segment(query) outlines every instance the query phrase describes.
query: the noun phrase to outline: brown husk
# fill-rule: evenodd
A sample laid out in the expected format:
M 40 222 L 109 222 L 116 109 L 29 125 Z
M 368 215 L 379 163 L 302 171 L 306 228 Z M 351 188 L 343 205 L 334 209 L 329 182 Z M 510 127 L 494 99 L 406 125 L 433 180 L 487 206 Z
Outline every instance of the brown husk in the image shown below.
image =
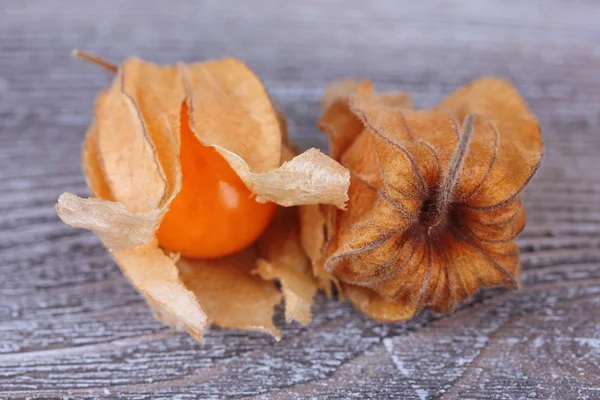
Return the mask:
M 185 329 L 200 341 L 204 331 L 211 323 L 228 328 L 265 331 L 279 339 L 279 332 L 272 322 L 273 310 L 283 297 L 272 281 L 279 280 L 286 300 L 286 318 L 306 325 L 311 319 L 311 306 L 318 285 L 310 272 L 310 263 L 301 249 L 297 216 L 293 209 L 280 212 L 258 244 L 231 256 L 216 260 L 192 260 L 163 252 L 156 240 L 156 232 L 171 202 L 181 188 L 181 171 L 179 160 L 181 109 L 186 101 L 190 117 L 190 127 L 200 141 L 218 150 L 260 201 L 272 201 L 283 206 L 324 203 L 344 208 L 349 180 L 348 170 L 313 148 L 297 156 L 288 139 L 283 115 L 273 106 L 263 85 L 253 72 L 239 60 L 229 59 L 193 64 L 162 67 L 133 58 L 119 66 L 113 83 L 97 98 L 95 118 L 84 141 L 83 166 L 87 181 L 94 198 L 84 199 L 69 193 L 62 194 L 56 206 L 59 217 L 70 226 L 88 229 L 97 234 L 134 285 L 145 297 L 159 319 L 172 326 Z
M 351 182 L 346 210 L 312 206 L 301 211 L 303 244 L 314 265 L 324 265 L 323 272 L 316 275 L 321 279 L 331 277 L 340 281 L 347 297 L 364 313 L 378 320 L 393 321 L 409 319 L 426 306 L 440 312 L 448 312 L 482 288 L 500 285 L 518 288 L 520 280 L 519 255 L 514 239 L 524 227 L 525 215 L 520 194 L 541 163 L 543 148 L 539 125 L 516 90 L 506 81 L 494 78 L 483 78 L 461 88 L 431 110 L 409 110 L 410 102 L 397 101 L 407 96 L 384 96 L 375 92 L 369 82 L 342 81 L 329 87 L 323 99 L 323 113 L 319 125 L 329 138 L 332 156 L 351 171 Z

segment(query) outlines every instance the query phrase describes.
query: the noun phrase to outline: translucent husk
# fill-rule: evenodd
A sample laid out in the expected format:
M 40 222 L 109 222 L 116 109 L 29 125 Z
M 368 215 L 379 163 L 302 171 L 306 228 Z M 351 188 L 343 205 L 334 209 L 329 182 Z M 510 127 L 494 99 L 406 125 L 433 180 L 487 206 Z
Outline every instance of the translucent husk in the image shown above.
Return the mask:
M 85 138 L 83 153 L 83 167 L 93 198 L 85 199 L 69 193 L 62 194 L 56 206 L 59 217 L 70 226 L 88 229 L 98 235 L 132 283 L 145 297 L 159 319 L 172 326 L 185 329 L 198 340 L 211 323 L 227 328 L 266 331 L 279 338 L 279 332 L 272 322 L 273 308 L 285 298 L 287 319 L 306 324 L 311 320 L 311 308 L 317 284 L 310 271 L 310 263 L 300 245 L 298 218 L 295 209 L 281 209 L 259 241 L 244 251 L 216 260 L 193 260 L 164 252 L 157 243 L 156 232 L 171 202 L 181 188 L 181 169 L 179 158 L 181 111 L 184 104 L 188 106 L 191 129 L 203 144 L 214 147 L 228 162 L 259 201 L 272 201 L 284 207 L 322 203 L 344 208 L 349 180 L 348 170 L 314 148 L 297 156 L 288 140 L 283 115 L 273 106 L 263 85 L 253 72 L 238 59 L 226 59 L 188 65 L 158 66 L 133 58 L 118 67 L 106 66 L 117 73 L 110 87 L 98 96 L 94 121 Z M 276 286 L 274 280 L 281 282 L 282 294 Z

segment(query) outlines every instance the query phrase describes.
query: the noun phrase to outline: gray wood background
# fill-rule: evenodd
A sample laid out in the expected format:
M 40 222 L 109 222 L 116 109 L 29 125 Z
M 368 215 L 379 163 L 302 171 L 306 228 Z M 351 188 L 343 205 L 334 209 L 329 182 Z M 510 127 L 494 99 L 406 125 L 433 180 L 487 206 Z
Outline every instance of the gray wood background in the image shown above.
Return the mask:
M 316 1 L 162 1 L 0 0 L 0 398 L 212 398 L 231 397 L 266 398 L 527 399 L 599 399 L 600 393 L 600 3 L 596 1 L 539 0 L 469 1 Z M 202 345 L 153 321 L 149 310 L 93 235 L 64 226 L 56 216 L 52 205 L 63 190 L 88 194 L 80 168 L 80 145 L 92 113 L 95 94 L 110 80 L 101 70 L 69 58 L 73 47 L 83 48 L 117 62 L 132 54 L 162 63 L 235 56 L 245 60 L 258 72 L 289 119 L 292 135 L 303 148 L 326 145 L 315 127 L 323 85 L 344 76 L 371 77 L 378 88 L 411 91 L 418 106 L 429 107 L 453 89 L 481 75 L 496 74 L 513 80 L 542 122 L 547 150 L 545 163 L 527 192 L 528 226 L 519 240 L 524 267 L 524 288 L 517 292 L 487 291 L 451 316 L 438 316 L 427 311 L 408 323 L 380 324 L 363 317 L 348 304 L 317 299 L 314 322 L 307 328 L 285 323 L 280 312 L 277 316 L 284 339 L 278 344 L 267 336 L 212 329 Z

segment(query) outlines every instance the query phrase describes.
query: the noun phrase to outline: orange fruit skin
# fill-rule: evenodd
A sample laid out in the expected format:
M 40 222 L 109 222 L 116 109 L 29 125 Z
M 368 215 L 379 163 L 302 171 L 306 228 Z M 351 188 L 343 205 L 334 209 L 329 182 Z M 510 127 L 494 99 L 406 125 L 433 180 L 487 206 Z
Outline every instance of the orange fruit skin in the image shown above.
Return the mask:
M 172 252 L 177 252 L 186 257 L 195 258 L 217 258 L 232 254 L 248 246 L 258 239 L 270 222 L 277 206 L 273 203 L 259 203 L 255 201 L 254 196 L 225 160 L 214 148 L 202 145 L 189 127 L 187 111 L 184 106 L 181 122 L 181 142 L 180 159 L 182 171 L 182 186 L 180 191 L 172 201 L 158 231 L 158 240 L 161 247 Z

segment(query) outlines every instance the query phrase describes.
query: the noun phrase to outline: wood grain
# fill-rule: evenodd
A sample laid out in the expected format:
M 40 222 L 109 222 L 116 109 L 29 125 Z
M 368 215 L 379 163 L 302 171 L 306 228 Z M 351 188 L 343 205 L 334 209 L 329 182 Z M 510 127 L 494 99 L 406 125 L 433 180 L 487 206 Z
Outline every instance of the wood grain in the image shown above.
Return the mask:
M 0 0 L 0 361 L 0 398 L 213 398 L 236 397 L 258 398 L 523 399 L 600 399 L 600 110 L 600 3 L 593 1 L 542 0 L 468 1 L 324 1 L 282 2 L 263 0 L 248 2 L 225 1 L 131 2 L 56 0 Z M 509 78 L 516 84 L 542 123 L 546 148 L 545 162 L 525 195 L 529 224 L 519 240 L 524 266 L 523 288 L 519 291 L 487 290 L 449 317 L 426 312 L 406 324 L 381 324 L 363 317 L 347 303 L 318 300 L 311 326 L 286 325 L 281 311 L 276 317 L 284 339 L 278 344 L 267 336 L 212 329 L 203 345 L 154 321 L 145 305 L 92 234 L 68 228 L 56 216 L 52 206 L 63 190 L 87 195 L 79 158 L 82 137 L 91 118 L 95 94 L 109 81 L 106 73 L 69 58 L 73 47 L 84 48 L 116 62 L 133 54 L 161 63 L 235 56 L 247 61 L 265 81 L 273 97 L 287 115 L 293 137 L 303 148 L 326 145 L 315 126 L 322 89 L 329 81 L 350 75 L 373 79 L 379 89 L 411 91 L 418 107 L 431 106 L 448 92 L 476 77 L 491 74 Z

